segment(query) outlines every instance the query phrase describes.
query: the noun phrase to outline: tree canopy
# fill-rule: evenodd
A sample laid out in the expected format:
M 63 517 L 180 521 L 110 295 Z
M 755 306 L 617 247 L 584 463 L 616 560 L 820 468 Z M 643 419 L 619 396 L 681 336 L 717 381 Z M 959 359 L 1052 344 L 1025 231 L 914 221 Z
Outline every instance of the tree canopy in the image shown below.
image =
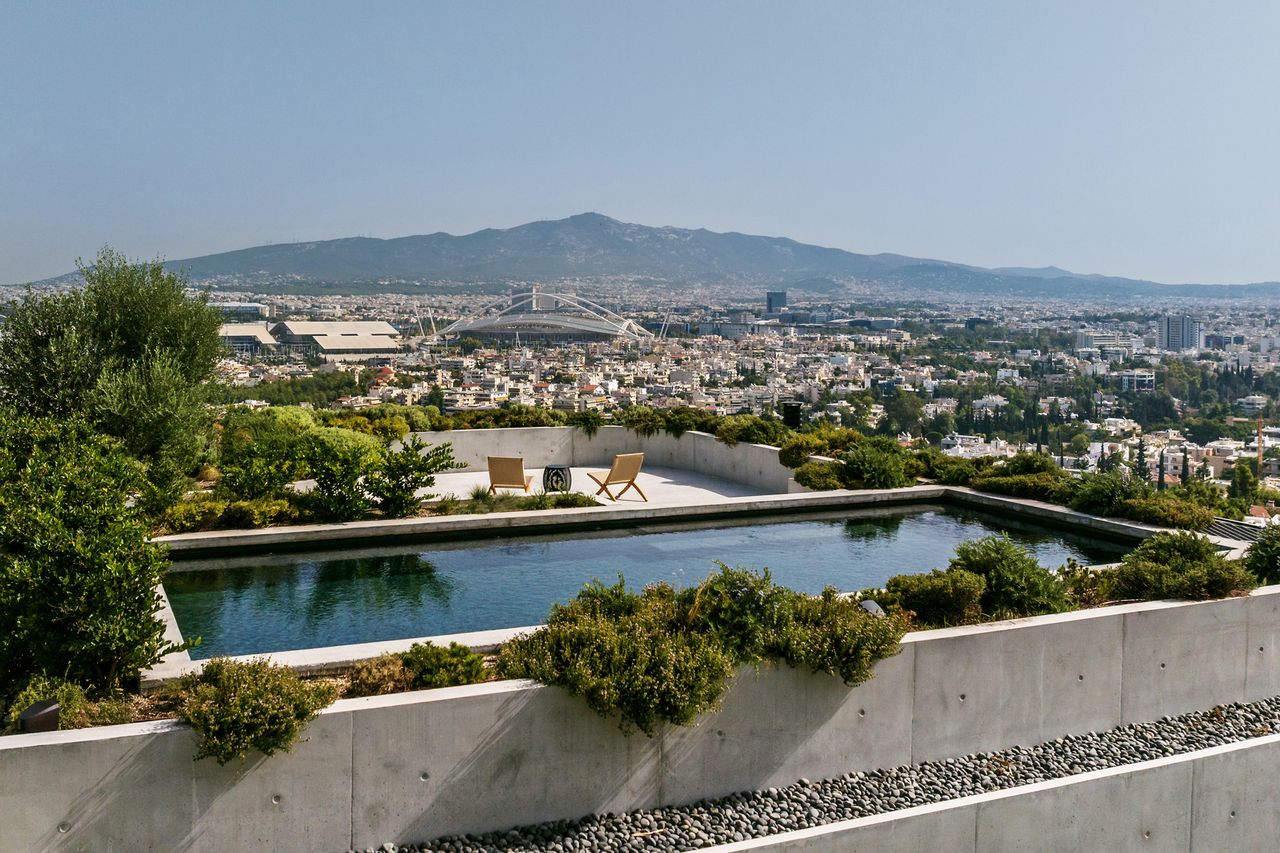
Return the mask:
M 164 270 L 161 261 L 133 262 L 105 247 L 91 265 L 79 265 L 86 284 L 81 290 L 55 294 L 31 294 L 12 304 L 0 338 L 0 402 L 22 415 L 59 418 L 83 417 L 102 433 L 119 438 L 130 454 L 146 464 L 148 488 L 143 501 L 168 501 L 195 466 L 208 434 L 208 421 L 203 403 L 223 346 L 218 334 L 221 320 L 203 294 L 189 295 L 184 278 Z

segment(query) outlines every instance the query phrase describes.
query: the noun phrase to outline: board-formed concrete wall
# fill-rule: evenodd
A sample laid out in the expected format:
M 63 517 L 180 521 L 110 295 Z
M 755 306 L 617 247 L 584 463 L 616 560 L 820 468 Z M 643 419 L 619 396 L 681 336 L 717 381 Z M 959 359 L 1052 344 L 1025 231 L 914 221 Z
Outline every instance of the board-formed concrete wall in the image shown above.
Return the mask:
M 977 853 L 1036 850 L 1125 851 L 1265 851 L 1280 847 L 1280 809 L 1271 780 L 1280 757 L 1280 734 L 1190 753 L 926 806 L 743 842 L 706 848 L 709 853 L 745 853 L 749 851 L 856 851 L 909 850 L 918 853 Z
M 620 426 L 602 426 L 593 437 L 574 427 L 542 427 L 444 431 L 416 433 L 423 441 L 433 444 L 450 442 L 455 459 L 474 469 L 485 470 L 487 456 L 522 456 L 528 469 L 557 464 L 608 468 L 617 453 L 645 452 L 647 465 L 688 470 L 755 487 L 769 494 L 784 494 L 798 490 L 789 470 L 778 461 L 778 449 L 770 446 L 740 443 L 731 447 L 705 433 L 688 432 L 678 438 L 662 432 L 646 437 Z
M 682 803 L 729 793 L 1037 741 L 1280 693 L 1275 641 L 1280 633 L 1280 587 L 1267 587 L 1246 598 L 1200 603 L 1143 603 L 979 626 L 908 634 L 898 655 L 877 664 L 875 678 L 853 689 L 832 678 L 772 665 L 739 673 L 720 710 L 694 727 L 627 736 L 563 690 L 513 681 L 338 702 L 312 722 L 292 752 L 222 768 L 206 760 L 193 763 L 194 735 L 176 723 L 153 723 L 0 738 L 0 849 L 217 850 L 253 845 L 279 850 L 363 848 L 585 814 Z M 1228 789 L 1252 764 L 1216 768 Z

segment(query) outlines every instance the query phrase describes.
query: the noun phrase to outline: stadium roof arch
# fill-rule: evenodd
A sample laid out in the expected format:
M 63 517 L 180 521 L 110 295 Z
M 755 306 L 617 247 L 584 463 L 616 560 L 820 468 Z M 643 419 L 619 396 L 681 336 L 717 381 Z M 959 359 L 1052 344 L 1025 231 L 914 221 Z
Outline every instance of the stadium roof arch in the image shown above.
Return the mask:
M 487 305 L 471 316 L 459 319 L 442 332 L 445 337 L 466 336 L 492 340 L 601 341 L 621 338 L 633 342 L 654 338 L 653 334 L 635 322 L 586 299 L 572 295 L 534 291 L 505 297 Z

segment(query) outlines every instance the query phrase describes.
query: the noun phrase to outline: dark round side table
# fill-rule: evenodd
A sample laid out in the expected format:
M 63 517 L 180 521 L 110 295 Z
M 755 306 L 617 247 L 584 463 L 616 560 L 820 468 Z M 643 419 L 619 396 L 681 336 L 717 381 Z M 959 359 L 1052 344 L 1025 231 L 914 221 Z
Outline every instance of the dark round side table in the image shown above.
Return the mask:
M 544 467 L 542 479 L 543 491 L 548 492 L 569 492 L 571 488 L 571 471 L 569 465 L 553 464 Z

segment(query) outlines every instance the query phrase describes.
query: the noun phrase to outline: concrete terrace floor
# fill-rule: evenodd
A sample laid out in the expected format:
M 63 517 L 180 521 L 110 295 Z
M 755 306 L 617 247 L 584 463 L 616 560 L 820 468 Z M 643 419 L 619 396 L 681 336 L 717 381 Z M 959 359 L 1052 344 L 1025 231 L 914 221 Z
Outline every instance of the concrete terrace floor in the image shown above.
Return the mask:
M 632 508 L 638 506 L 681 506 L 711 503 L 724 498 L 759 496 L 766 492 L 745 485 L 685 470 L 646 466 L 637 479 L 637 484 L 648 498 L 647 505 L 632 488 L 615 503 L 602 493 L 597 499 L 606 507 Z M 466 500 L 477 486 L 487 489 L 490 483 L 487 470 L 475 469 L 436 475 L 436 484 L 428 491 L 437 496 L 453 495 Z M 588 476 L 588 471 L 602 477 L 608 469 L 594 467 L 571 467 L 572 491 L 593 497 L 598 487 Z M 534 477 L 529 489 L 531 495 L 542 490 L 542 468 L 526 468 L 525 473 Z M 502 494 L 522 494 L 517 489 L 500 489 Z M 616 495 L 624 487 L 611 485 L 610 490 Z

